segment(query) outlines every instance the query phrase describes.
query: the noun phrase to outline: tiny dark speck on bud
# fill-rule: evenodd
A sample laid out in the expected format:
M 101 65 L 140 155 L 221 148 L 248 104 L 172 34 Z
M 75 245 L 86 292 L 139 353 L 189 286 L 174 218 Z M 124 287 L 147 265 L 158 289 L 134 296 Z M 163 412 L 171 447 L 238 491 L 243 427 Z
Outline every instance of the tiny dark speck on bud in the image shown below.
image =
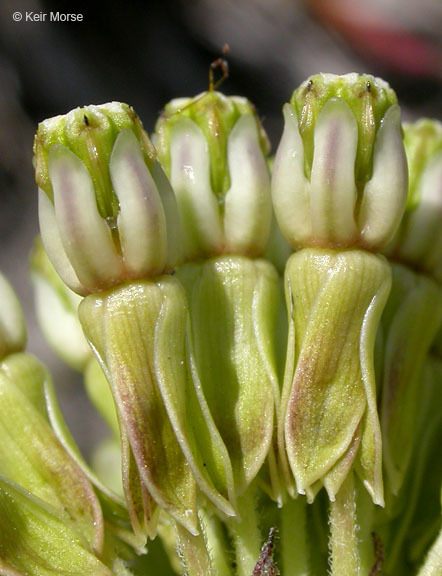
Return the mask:
M 89 121 L 87 115 L 84 115 L 84 122 L 86 126 L 89 126 Z
M 309 93 L 312 88 L 313 86 L 313 80 L 310 79 L 307 85 L 307 90 Z
M 171 276 L 174 276 L 176 272 L 175 270 L 172 270 L 170 273 Z
M 366 83 L 366 88 L 367 92 L 371 92 L 371 83 L 372 82 L 368 81 Z

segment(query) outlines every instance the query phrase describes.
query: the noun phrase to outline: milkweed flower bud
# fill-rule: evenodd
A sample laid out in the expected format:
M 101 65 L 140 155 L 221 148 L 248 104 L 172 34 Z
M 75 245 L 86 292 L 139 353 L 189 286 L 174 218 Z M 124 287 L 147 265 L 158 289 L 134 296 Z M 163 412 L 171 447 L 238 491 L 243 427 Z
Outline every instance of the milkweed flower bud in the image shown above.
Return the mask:
M 14 291 L 4 276 L 0 273 L 0 300 L 1 304 L 0 309 L 0 360 L 12 353 L 21 351 L 25 348 L 27 336 L 23 313 L 20 303 L 16 296 Z
M 157 275 L 173 263 L 176 257 L 175 240 L 178 224 L 173 193 L 155 157 L 155 152 L 133 109 L 124 104 L 114 103 L 75 109 L 66 115 L 52 118 L 40 123 L 34 145 L 36 180 L 39 187 L 39 215 L 42 240 L 49 257 L 60 276 L 71 289 L 82 295 L 100 291 L 128 280 Z
M 270 232 L 271 206 L 269 177 L 266 161 L 269 145 L 266 135 L 259 122 L 254 107 L 247 99 L 238 97 L 227 97 L 217 91 L 209 91 L 193 98 L 183 98 L 174 100 L 167 105 L 156 126 L 155 142 L 161 162 L 170 180 L 176 196 L 182 220 L 186 259 L 191 259 L 224 253 L 232 253 L 255 256 L 263 252 Z
M 404 124 L 404 143 L 408 161 L 409 179 L 409 190 L 406 211 L 400 227 L 393 240 L 386 250 L 387 254 L 433 274 L 437 280 L 442 281 L 442 144 L 442 124 L 437 121 L 424 119 L 412 124 Z
M 272 181 L 273 203 L 280 228 L 287 241 L 295 248 L 304 246 L 341 247 L 359 246 L 376 251 L 388 242 L 399 225 L 405 206 L 407 183 L 406 159 L 402 142 L 399 109 L 394 91 L 381 79 L 353 73 L 342 76 L 323 74 L 312 76 L 294 92 L 290 102 L 284 106 L 285 127 L 283 136 L 275 158 Z

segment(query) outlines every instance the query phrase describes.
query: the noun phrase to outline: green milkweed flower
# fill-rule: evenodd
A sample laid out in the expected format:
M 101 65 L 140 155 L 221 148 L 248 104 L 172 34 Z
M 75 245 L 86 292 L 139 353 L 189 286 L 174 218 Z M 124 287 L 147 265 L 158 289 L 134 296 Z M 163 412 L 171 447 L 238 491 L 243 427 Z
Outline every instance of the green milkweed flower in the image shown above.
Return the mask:
M 193 401 L 186 348 L 187 304 L 183 290 L 178 281 L 167 273 L 176 262 L 179 219 L 172 190 L 158 162 L 154 151 L 133 110 L 126 105 L 114 103 L 107 105 L 77 109 L 64 116 L 43 122 L 39 127 L 35 142 L 36 179 L 40 187 L 40 224 L 43 244 L 56 270 L 70 287 L 86 297 L 78 309 L 83 329 L 111 386 L 119 415 L 122 448 L 123 486 L 134 530 L 139 535 L 155 536 L 159 505 L 194 534 L 198 533 L 195 475 L 202 490 L 227 514 L 233 514 L 232 507 L 214 485 L 204 464 L 211 459 L 212 444 L 207 441 L 206 424 L 201 416 L 199 433 L 191 426 L 188 412 Z
M 251 486 L 272 448 L 275 409 L 280 399 L 273 344 L 279 293 L 277 272 L 272 265 L 261 257 L 269 241 L 272 217 L 269 173 L 267 164 L 268 142 L 252 104 L 244 98 L 225 96 L 217 91 L 209 91 L 193 98 L 175 100 L 167 105 L 157 123 L 154 139 L 160 160 L 174 188 L 183 228 L 184 260 L 176 273 L 186 290 L 190 311 L 192 375 L 198 391 L 198 398 L 207 423 L 218 434 L 225 473 L 217 482 L 228 494 L 239 518 L 228 523 L 239 551 L 236 557 L 242 573 L 252 572 L 259 553 L 260 541 L 253 501 L 255 488 Z
M 312 499 L 323 484 L 333 502 L 347 476 L 355 469 L 375 502 L 383 505 L 381 434 L 377 411 L 373 351 L 378 322 L 390 288 L 390 271 L 386 260 L 365 250 L 376 251 L 388 242 L 398 226 L 405 207 L 407 184 L 407 172 L 396 96 L 386 83 L 370 76 L 320 74 L 309 79 L 298 88 L 284 108 L 285 130 L 275 158 L 272 177 L 272 194 L 276 216 L 283 235 L 293 248 L 303 248 L 288 260 L 285 275 L 287 308 L 289 320 L 289 339 L 278 432 L 281 467 L 289 492 L 294 495 L 293 476 L 298 490 Z

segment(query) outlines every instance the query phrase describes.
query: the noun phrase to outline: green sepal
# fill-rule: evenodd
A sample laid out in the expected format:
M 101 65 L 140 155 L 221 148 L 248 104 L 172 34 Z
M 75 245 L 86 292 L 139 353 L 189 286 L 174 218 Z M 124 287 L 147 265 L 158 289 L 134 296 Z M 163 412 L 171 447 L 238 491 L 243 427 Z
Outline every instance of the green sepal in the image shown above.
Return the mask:
M 14 483 L 0 476 L 0 576 L 25 576 L 33 574 L 40 576 L 80 575 L 89 576 L 110 576 L 114 574 L 84 545 L 84 535 L 66 520 L 66 516 L 48 503 L 38 498 Z
M 416 274 L 400 264 L 392 264 L 393 278 L 392 291 L 385 310 L 383 320 L 385 339 L 385 354 L 383 372 L 382 423 L 384 460 L 388 482 L 393 493 L 397 495 L 404 480 L 414 447 L 418 441 L 416 434 L 417 423 L 421 402 L 421 385 L 423 364 L 442 319 L 442 300 L 439 287 L 436 282 L 425 276 Z
M 292 256 L 286 267 L 286 296 L 289 309 L 289 342 L 288 357 L 282 397 L 279 427 L 280 446 L 285 448 L 298 491 L 304 493 L 320 479 L 323 483 L 329 474 L 328 489 L 331 500 L 346 474 L 339 473 L 336 481 L 336 465 L 342 466 L 344 471 L 350 469 L 350 461 L 356 456 L 361 462 L 360 471 L 365 485 L 376 503 L 383 504 L 381 448 L 380 429 L 376 409 L 373 349 L 379 318 L 390 288 L 390 269 L 384 258 L 362 251 L 338 251 L 315 249 L 304 249 Z M 361 443 L 357 451 L 350 448 L 361 425 Z
M 103 543 L 103 521 L 101 508 L 92 487 L 83 472 L 72 459 L 58 440 L 50 425 L 49 419 L 43 399 L 45 380 L 49 378 L 44 368 L 30 355 L 21 353 L 11 356 L 0 365 L 0 424 L 2 440 L 0 444 L 0 473 L 58 510 L 65 522 L 72 525 L 82 535 L 84 547 L 93 551 L 100 553 Z
M 196 523 L 194 474 L 202 491 L 227 513 L 232 515 L 233 509 L 213 485 L 199 449 L 199 439 L 193 429 L 187 396 L 190 385 L 186 346 L 188 315 L 184 291 L 176 279 L 165 275 L 154 282 L 148 281 L 133 283 L 85 299 L 79 308 L 80 321 L 111 385 L 120 418 L 120 427 L 124 427 L 143 483 L 158 505 L 194 534 L 197 530 Z
M 272 265 L 262 260 L 252 260 L 239 256 L 223 256 L 208 260 L 201 264 L 186 264 L 179 269 L 178 275 L 186 289 L 190 303 L 192 338 L 192 345 L 197 376 L 211 415 L 228 451 L 233 471 L 236 494 L 240 494 L 249 485 L 260 469 L 269 451 L 273 429 L 275 398 L 279 399 L 279 387 L 273 343 L 278 305 L 279 290 L 277 273 Z

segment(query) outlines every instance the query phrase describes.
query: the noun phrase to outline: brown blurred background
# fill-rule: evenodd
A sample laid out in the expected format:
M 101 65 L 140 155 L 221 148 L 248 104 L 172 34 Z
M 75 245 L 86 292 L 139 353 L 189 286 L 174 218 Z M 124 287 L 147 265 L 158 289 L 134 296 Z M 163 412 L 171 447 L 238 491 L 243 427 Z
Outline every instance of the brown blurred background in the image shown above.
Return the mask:
M 147 130 L 152 130 L 158 113 L 167 101 L 178 96 L 190 96 L 207 89 L 209 63 L 220 56 L 224 43 L 230 45 L 230 77 L 221 88 L 227 93 L 248 96 L 256 105 L 275 149 L 282 132 L 281 107 L 296 86 L 311 74 L 319 72 L 366 72 L 381 76 L 395 88 L 402 106 L 404 119 L 412 120 L 422 116 L 441 117 L 442 59 L 441 41 L 442 3 L 438 0 L 372 0 L 368 2 L 349 0 L 180 0 L 108 2 L 106 10 L 91 3 L 87 7 L 62 1 L 25 0 L 21 1 L 3 0 L 0 9 L 0 268 L 12 282 L 24 305 L 28 321 L 29 349 L 48 364 L 55 378 L 64 413 L 82 449 L 88 453 L 93 442 L 105 434 L 104 427 L 86 401 L 79 376 L 61 364 L 41 338 L 34 316 L 28 269 L 28 254 L 34 237 L 38 232 L 35 188 L 32 165 L 32 142 L 37 123 L 45 118 L 68 111 L 76 106 L 118 100 L 130 103 L 141 117 Z M 67 23 L 48 21 L 50 12 L 83 14 L 83 22 Z M 49 14 L 44 22 L 26 21 L 26 12 Z M 23 14 L 20 22 L 13 20 L 14 11 Z

